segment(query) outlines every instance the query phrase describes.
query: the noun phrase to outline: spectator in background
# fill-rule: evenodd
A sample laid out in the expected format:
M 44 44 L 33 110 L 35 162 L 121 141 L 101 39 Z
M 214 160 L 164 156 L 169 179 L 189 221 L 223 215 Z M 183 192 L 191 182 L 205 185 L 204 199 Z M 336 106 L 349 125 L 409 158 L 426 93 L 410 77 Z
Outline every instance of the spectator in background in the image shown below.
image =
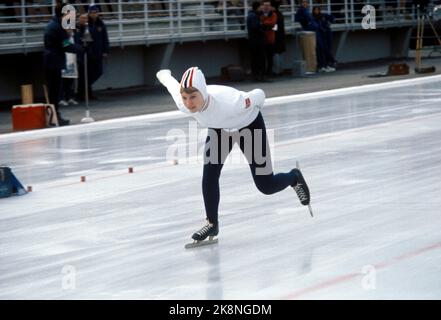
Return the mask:
M 320 38 L 320 51 L 322 55 L 323 65 L 325 65 L 325 72 L 331 72 L 335 71 L 336 61 L 332 53 L 332 31 L 330 25 L 334 22 L 334 18 L 332 15 L 326 14 L 321 13 L 321 7 L 313 7 L 313 16 L 317 23 L 318 27 L 317 38 Z
M 302 0 L 301 4 L 297 10 L 295 17 L 295 21 L 300 23 L 304 31 L 311 31 L 315 32 L 316 36 L 316 50 L 317 68 L 319 72 L 331 72 L 331 69 L 327 68 L 325 60 L 324 45 L 324 40 L 320 31 L 319 21 L 314 18 L 311 13 L 309 9 L 309 4 L 307 0 Z
M 79 77 L 78 76 L 77 98 L 80 102 L 85 100 L 85 69 L 84 60 L 86 53 L 87 55 L 88 48 L 87 48 L 89 44 L 85 42 L 85 31 L 88 26 L 88 14 L 86 13 L 80 15 L 78 20 L 77 25 L 75 36 L 75 43 L 81 44 L 85 48 L 85 53 L 77 56 L 77 61 Z
M 88 66 L 89 70 L 89 78 L 90 88 L 101 77 L 103 73 L 103 69 L 104 59 L 107 59 L 109 51 L 109 41 L 108 37 L 107 28 L 103 20 L 99 16 L 99 9 L 95 4 L 90 5 L 88 10 L 89 16 L 89 31 L 92 37 L 93 41 L 89 47 L 88 56 L 90 63 Z M 93 100 L 92 90 L 90 89 L 90 96 Z
M 73 44 L 69 41 L 69 36 L 65 29 L 62 26 L 62 5 L 61 1 L 56 1 L 55 8 L 55 15 L 46 27 L 44 35 L 44 50 L 43 54 L 44 62 L 44 68 L 46 83 L 48 88 L 49 102 L 54 105 L 60 125 L 68 125 L 70 120 L 63 119 L 59 111 L 58 104 L 60 96 L 60 90 L 62 78 L 62 70 L 65 66 L 66 62 L 65 52 L 81 54 L 83 50 L 81 46 Z
M 260 17 L 264 32 L 265 71 L 267 76 L 271 76 L 273 74 L 272 70 L 273 64 L 273 58 L 275 50 L 275 30 L 277 22 L 277 16 L 272 7 L 270 0 L 262 2 L 262 13 Z
M 66 67 L 62 71 L 62 80 L 60 92 L 60 97 L 59 106 L 68 106 L 69 104 L 74 105 L 78 105 L 78 103 L 75 99 L 75 81 L 78 77 L 77 62 L 77 58 L 76 54 L 72 53 L 66 53 Z M 69 37 L 70 42 L 73 44 L 75 43 L 74 36 L 74 30 L 67 30 Z
M 279 9 L 282 2 L 281 0 L 272 0 L 271 3 L 275 13 L 277 17 L 277 21 L 275 33 L 275 50 L 274 61 L 277 66 L 278 73 L 281 73 L 283 71 L 282 68 L 283 62 L 282 64 L 281 54 L 286 51 L 286 39 L 284 19 L 283 13 Z
M 295 16 L 295 21 L 300 23 L 304 31 L 312 31 L 316 32 L 318 28 L 317 23 L 315 22 L 309 9 L 309 4 L 307 0 L 301 0 L 300 5 L 297 10 Z
M 265 66 L 264 43 L 264 34 L 260 19 L 260 7 L 261 5 L 259 1 L 254 1 L 252 4 L 252 10 L 248 13 L 247 20 L 248 39 L 250 54 L 252 77 L 257 81 L 264 81 Z
M 109 48 L 109 43 L 107 29 L 105 24 L 99 16 L 99 8 L 94 4 L 90 4 L 88 10 L 88 21 L 86 25 L 80 25 L 79 37 L 83 38 L 86 26 L 93 40 L 87 45 L 87 60 L 88 82 L 89 99 L 96 99 L 92 93 L 92 85 L 100 78 L 103 73 L 103 69 L 104 59 L 108 58 Z M 79 98 L 83 101 L 85 96 L 84 91 L 84 73 L 81 69 L 85 70 L 83 65 L 80 69 L 79 94 Z

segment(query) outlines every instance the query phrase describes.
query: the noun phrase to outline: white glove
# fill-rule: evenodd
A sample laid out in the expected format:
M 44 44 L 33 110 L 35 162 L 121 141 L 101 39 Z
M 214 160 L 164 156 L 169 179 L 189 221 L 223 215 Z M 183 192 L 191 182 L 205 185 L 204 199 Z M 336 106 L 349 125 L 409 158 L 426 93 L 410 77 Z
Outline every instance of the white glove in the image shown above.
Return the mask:
M 253 106 L 258 108 L 261 109 L 263 108 L 265 100 L 265 94 L 263 90 L 259 89 L 255 89 L 247 93 L 248 98 L 252 101 L 250 101 Z
M 166 79 L 171 76 L 171 71 L 168 69 L 163 69 L 159 71 L 156 74 L 157 79 L 163 84 Z

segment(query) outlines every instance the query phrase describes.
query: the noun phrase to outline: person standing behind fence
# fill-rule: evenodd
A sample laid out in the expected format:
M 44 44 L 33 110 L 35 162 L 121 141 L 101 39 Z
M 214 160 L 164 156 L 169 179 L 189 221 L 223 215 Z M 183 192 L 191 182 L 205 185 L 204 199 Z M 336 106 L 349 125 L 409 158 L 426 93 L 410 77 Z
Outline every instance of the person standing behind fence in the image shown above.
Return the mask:
M 295 21 L 299 23 L 304 31 L 312 31 L 316 32 L 318 28 L 317 24 L 314 20 L 309 9 L 309 4 L 307 0 L 301 0 L 300 2 L 300 6 L 297 8 L 295 16 Z
M 325 65 L 326 72 L 331 72 L 335 71 L 336 61 L 332 53 L 332 42 L 333 44 L 332 35 L 332 31 L 330 26 L 334 21 L 334 16 L 327 14 L 323 14 L 320 7 L 314 7 L 313 12 L 313 18 L 317 21 L 318 27 L 318 34 L 321 39 L 323 64 Z
M 89 31 L 92 37 L 93 41 L 90 46 L 88 53 L 88 58 L 90 62 L 88 66 L 89 74 L 89 78 L 91 98 L 93 98 L 91 89 L 93 84 L 100 78 L 103 73 L 103 67 L 104 59 L 108 58 L 109 48 L 109 42 L 107 30 L 106 26 L 104 22 L 99 16 L 99 9 L 95 4 L 90 5 L 88 10 L 89 16 Z
M 315 32 L 316 36 L 316 48 L 317 68 L 319 72 L 331 72 L 326 69 L 327 65 L 326 66 L 324 55 L 325 57 L 324 50 L 324 41 L 322 36 L 320 32 L 319 22 L 315 19 L 314 19 L 309 9 L 309 4 L 307 0 L 302 0 L 300 5 L 297 10 L 295 16 L 295 21 L 300 23 L 304 31 L 311 31 Z
M 77 55 L 77 62 L 79 77 L 78 76 L 77 93 L 77 100 L 81 101 L 85 101 L 85 77 L 84 73 L 85 69 L 84 62 L 84 58 L 87 53 L 88 48 L 84 41 L 84 36 L 86 28 L 88 25 L 88 14 L 86 13 L 80 15 L 77 23 L 76 30 L 74 37 L 75 43 L 79 44 L 83 46 L 86 53 L 81 55 Z
M 109 52 L 109 42 L 107 30 L 105 23 L 99 16 L 99 9 L 97 5 L 91 4 L 88 9 L 88 30 L 91 36 L 92 40 L 87 47 L 87 59 L 88 83 L 89 99 L 96 99 L 92 93 L 92 85 L 100 78 L 103 73 L 103 67 L 104 61 L 107 57 Z M 79 94 L 79 98 L 84 101 L 84 72 L 80 72 Z M 81 38 L 85 31 L 85 27 L 83 26 L 80 32 Z
M 265 38 L 264 36 L 265 56 L 265 70 L 267 76 L 271 76 L 273 72 L 272 70 L 273 64 L 273 60 L 275 49 L 275 27 L 277 23 L 277 16 L 273 9 L 269 0 L 268 1 L 264 0 L 262 3 L 262 9 L 261 22 L 264 30 Z
M 280 73 L 283 71 L 282 60 L 281 54 L 286 51 L 286 39 L 284 19 L 283 13 L 279 10 L 282 0 L 273 0 L 271 3 L 274 8 L 274 11 L 277 16 L 277 21 L 275 35 L 275 50 L 274 61 L 277 67 L 274 69 L 277 69 L 276 73 Z
M 247 20 L 248 39 L 250 54 L 252 77 L 257 81 L 264 81 L 265 66 L 264 43 L 264 34 L 262 26 L 260 19 L 260 7 L 261 5 L 259 1 L 254 1 L 252 4 L 252 10 L 248 13 Z
M 74 105 L 78 105 L 78 103 L 75 99 L 75 90 L 76 84 L 78 77 L 77 58 L 76 54 L 70 53 L 66 53 L 66 67 L 62 71 L 62 83 L 60 93 L 60 98 L 59 105 L 63 106 Z M 75 42 L 74 38 L 75 30 L 67 30 L 70 38 L 70 41 L 73 45 Z
M 44 50 L 43 54 L 45 78 L 48 89 L 49 102 L 54 105 L 60 125 L 68 125 L 70 121 L 62 118 L 58 106 L 62 77 L 62 70 L 65 66 L 66 62 L 65 52 L 69 52 L 73 53 L 82 54 L 83 50 L 81 46 L 76 45 L 70 42 L 68 33 L 62 26 L 62 5 L 61 1 L 57 1 L 55 5 L 55 15 L 46 27 L 44 34 Z

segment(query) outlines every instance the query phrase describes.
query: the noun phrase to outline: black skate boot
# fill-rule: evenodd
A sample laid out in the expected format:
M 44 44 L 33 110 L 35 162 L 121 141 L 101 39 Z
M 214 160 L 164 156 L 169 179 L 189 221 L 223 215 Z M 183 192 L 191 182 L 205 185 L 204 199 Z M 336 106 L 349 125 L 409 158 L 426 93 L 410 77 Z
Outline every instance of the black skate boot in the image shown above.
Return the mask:
M 212 237 L 217 236 L 219 231 L 218 224 L 215 225 L 211 223 L 207 220 L 207 224 L 204 226 L 202 228 L 192 235 L 192 239 L 198 241 L 202 241 L 206 239 L 208 237 Z
M 298 169 L 294 169 L 293 168 L 292 173 L 293 171 L 297 178 L 297 182 L 296 184 L 292 186 L 296 193 L 302 205 L 309 205 L 310 201 L 310 196 L 309 189 L 303 176 L 300 170 Z
M 213 237 L 217 236 L 219 232 L 219 229 L 218 224 L 214 224 L 210 223 L 207 219 L 207 222 L 205 226 L 204 226 L 192 235 L 192 240 L 193 238 L 194 242 L 186 245 L 185 246 L 186 249 L 192 248 L 200 246 L 212 244 L 217 243 L 218 239 L 213 239 Z M 206 240 L 207 238 L 208 236 L 208 240 Z

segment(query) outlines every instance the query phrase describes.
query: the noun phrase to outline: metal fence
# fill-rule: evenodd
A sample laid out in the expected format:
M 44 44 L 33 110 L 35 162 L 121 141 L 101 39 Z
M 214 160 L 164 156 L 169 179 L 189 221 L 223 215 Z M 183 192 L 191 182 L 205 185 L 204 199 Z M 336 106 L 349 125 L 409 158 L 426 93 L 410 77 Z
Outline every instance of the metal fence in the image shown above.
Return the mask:
M 153 1 L 145 0 L 102 0 L 94 3 L 100 6 L 101 16 L 107 24 L 111 46 L 120 46 L 136 44 L 143 44 L 166 43 L 172 41 L 182 42 L 187 41 L 246 37 L 246 20 L 252 1 L 176 0 Z M 0 3 L 0 53 L 38 51 L 42 49 L 44 28 L 53 14 L 53 0 L 11 0 Z M 411 0 L 372 0 L 368 1 L 352 0 L 309 0 L 310 7 L 320 6 L 323 12 L 331 14 L 335 17 L 334 30 L 354 30 L 362 28 L 361 23 L 363 18 L 362 9 L 364 5 L 371 4 L 376 10 L 376 27 L 381 28 L 393 26 L 403 26 L 416 24 L 416 16 L 414 7 Z M 288 33 L 293 33 L 301 28 L 295 20 L 295 14 L 298 6 L 298 2 L 284 0 L 280 8 L 285 18 L 285 26 Z M 77 15 L 86 14 L 88 1 L 69 1 L 75 8 Z

